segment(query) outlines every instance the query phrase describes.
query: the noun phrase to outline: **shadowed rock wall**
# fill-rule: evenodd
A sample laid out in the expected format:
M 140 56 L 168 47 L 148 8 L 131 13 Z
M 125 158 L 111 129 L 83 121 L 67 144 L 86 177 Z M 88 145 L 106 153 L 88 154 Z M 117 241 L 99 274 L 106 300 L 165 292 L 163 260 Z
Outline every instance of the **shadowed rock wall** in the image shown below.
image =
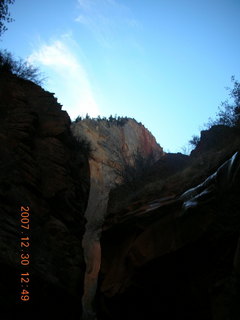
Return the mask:
M 67 113 L 61 110 L 61 106 L 57 101 L 53 94 L 45 91 L 40 87 L 29 81 L 25 81 L 8 74 L 0 74 L 0 197 L 1 201 L 0 214 L 0 249 L 1 253 L 0 257 L 1 275 L 0 279 L 1 291 L 0 295 L 1 315 L 2 319 L 25 319 L 27 314 L 29 318 L 46 317 L 46 314 L 52 313 L 56 319 L 72 319 L 79 318 L 81 313 L 81 296 L 84 270 L 84 264 L 81 243 L 85 221 L 83 216 L 87 203 L 89 188 L 89 171 L 88 160 L 79 147 L 70 130 L 70 119 Z M 29 249 L 30 261 L 28 270 L 30 279 L 29 288 L 30 299 L 27 303 L 20 300 L 21 290 L 20 273 L 27 269 L 22 268 L 20 261 L 21 249 L 20 242 L 21 234 L 20 211 L 21 206 L 30 207 Z
M 173 175 L 164 178 L 160 186 L 158 181 L 162 179 L 161 165 L 167 165 L 160 162 L 152 168 L 156 171 L 155 180 L 151 179 L 151 188 L 145 188 L 135 193 L 133 203 L 130 196 L 126 202 L 127 192 L 123 193 L 124 187 L 115 190 L 111 204 L 108 208 L 109 213 L 104 224 L 101 242 L 102 254 L 98 300 L 99 319 L 120 319 L 124 317 L 142 319 L 200 319 L 222 320 L 226 319 L 237 320 L 240 314 L 239 304 L 240 290 L 239 265 L 240 208 L 239 193 L 239 155 L 234 156 L 215 173 L 216 167 L 221 165 L 240 148 L 240 143 L 238 130 L 223 130 L 228 133 L 224 136 L 225 143 L 224 149 L 215 144 L 197 157 L 195 153 L 188 161 L 188 166 Z M 149 183 L 145 176 L 141 185 Z M 214 128 L 208 133 L 214 136 Z M 223 146 L 222 140 L 218 142 Z

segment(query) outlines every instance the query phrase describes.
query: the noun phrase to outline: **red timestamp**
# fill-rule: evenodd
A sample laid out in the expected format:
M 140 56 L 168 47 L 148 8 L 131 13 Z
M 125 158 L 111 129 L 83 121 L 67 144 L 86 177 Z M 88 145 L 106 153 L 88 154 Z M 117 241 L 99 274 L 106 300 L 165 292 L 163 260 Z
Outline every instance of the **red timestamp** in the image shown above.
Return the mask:
M 30 263 L 30 251 L 29 253 L 30 245 L 30 214 L 31 214 L 29 206 L 23 207 L 25 206 L 21 206 L 20 211 L 20 230 L 21 234 L 20 241 L 20 251 L 21 249 L 20 258 L 21 270 L 20 279 L 21 289 L 21 293 L 20 297 L 23 302 L 29 301 L 30 297 L 29 287 L 30 277 L 29 269 Z

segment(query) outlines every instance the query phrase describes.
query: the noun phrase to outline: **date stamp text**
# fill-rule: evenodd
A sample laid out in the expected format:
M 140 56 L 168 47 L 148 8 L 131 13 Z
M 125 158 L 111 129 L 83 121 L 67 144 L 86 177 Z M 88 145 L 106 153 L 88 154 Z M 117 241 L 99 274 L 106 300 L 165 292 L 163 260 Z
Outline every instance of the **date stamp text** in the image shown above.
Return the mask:
M 21 206 L 20 211 L 20 251 L 21 249 L 20 258 L 21 269 L 20 278 L 21 292 L 20 297 L 21 301 L 25 302 L 30 300 L 30 290 L 29 286 L 30 278 L 30 272 L 29 270 L 30 264 L 30 213 L 31 215 L 30 209 L 28 206 L 24 207 L 25 206 Z

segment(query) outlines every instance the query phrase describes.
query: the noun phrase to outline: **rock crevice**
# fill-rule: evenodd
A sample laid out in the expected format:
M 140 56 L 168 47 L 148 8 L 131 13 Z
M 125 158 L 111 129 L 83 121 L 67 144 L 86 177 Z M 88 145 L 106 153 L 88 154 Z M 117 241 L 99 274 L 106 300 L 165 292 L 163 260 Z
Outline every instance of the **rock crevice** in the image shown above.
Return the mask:
M 152 164 L 160 158 L 163 154 L 162 148 L 157 144 L 155 139 L 148 130 L 134 120 L 130 119 L 121 126 L 107 122 L 103 120 L 98 122 L 94 120 L 87 119 L 72 125 L 72 131 L 75 137 L 80 140 L 85 139 L 90 143 L 92 150 L 91 158 L 89 162 L 90 168 L 90 191 L 87 209 L 85 213 L 85 217 L 87 221 L 85 228 L 86 228 L 82 243 L 86 266 L 86 270 L 84 284 L 84 294 L 82 299 L 83 309 L 83 319 L 89 320 L 95 319 L 94 302 L 101 263 L 101 250 L 100 241 L 102 228 L 107 212 L 107 208 L 110 190 L 119 183 L 123 182 L 124 172 L 127 166 L 134 167 L 137 155 L 140 155 L 144 159 L 151 157 Z

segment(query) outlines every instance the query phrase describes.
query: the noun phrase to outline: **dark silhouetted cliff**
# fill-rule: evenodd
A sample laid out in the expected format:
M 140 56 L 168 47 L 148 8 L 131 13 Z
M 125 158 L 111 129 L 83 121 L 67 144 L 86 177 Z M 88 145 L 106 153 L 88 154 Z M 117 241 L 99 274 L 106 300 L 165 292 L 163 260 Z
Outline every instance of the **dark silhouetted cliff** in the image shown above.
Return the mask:
M 67 113 L 61 110 L 61 106 L 57 101 L 53 94 L 45 91 L 40 87 L 29 81 L 22 80 L 10 74 L 0 74 L 0 148 L 1 152 L 0 165 L 0 191 L 1 205 L 0 212 L 1 226 L 0 230 L 1 272 L 0 282 L 1 290 L 1 318 L 6 319 L 47 318 L 46 314 L 53 314 L 53 319 L 73 319 L 70 314 L 81 314 L 81 296 L 84 268 L 81 244 L 81 240 L 84 230 L 84 213 L 87 203 L 89 188 L 89 172 L 88 159 L 79 147 L 70 130 L 70 119 Z M 30 299 L 28 303 L 20 300 L 22 287 L 20 274 L 25 270 L 21 265 L 21 248 L 20 243 L 23 229 L 20 222 L 20 206 L 30 207 L 29 251 L 29 265 L 30 281 L 29 285 Z
M 226 319 L 237 320 L 240 314 L 239 302 L 240 296 L 240 252 L 239 248 L 240 212 L 239 192 L 240 188 L 240 156 L 234 153 L 240 149 L 240 137 L 238 128 L 217 127 L 203 132 L 198 146 L 190 157 L 179 155 L 165 155 L 144 175 L 130 185 L 126 184 L 111 191 L 108 208 L 108 215 L 103 228 L 102 239 L 102 265 L 100 273 L 99 298 L 99 307 L 100 319 L 120 319 L 124 318 L 149 319 L 207 319 L 222 320 Z

